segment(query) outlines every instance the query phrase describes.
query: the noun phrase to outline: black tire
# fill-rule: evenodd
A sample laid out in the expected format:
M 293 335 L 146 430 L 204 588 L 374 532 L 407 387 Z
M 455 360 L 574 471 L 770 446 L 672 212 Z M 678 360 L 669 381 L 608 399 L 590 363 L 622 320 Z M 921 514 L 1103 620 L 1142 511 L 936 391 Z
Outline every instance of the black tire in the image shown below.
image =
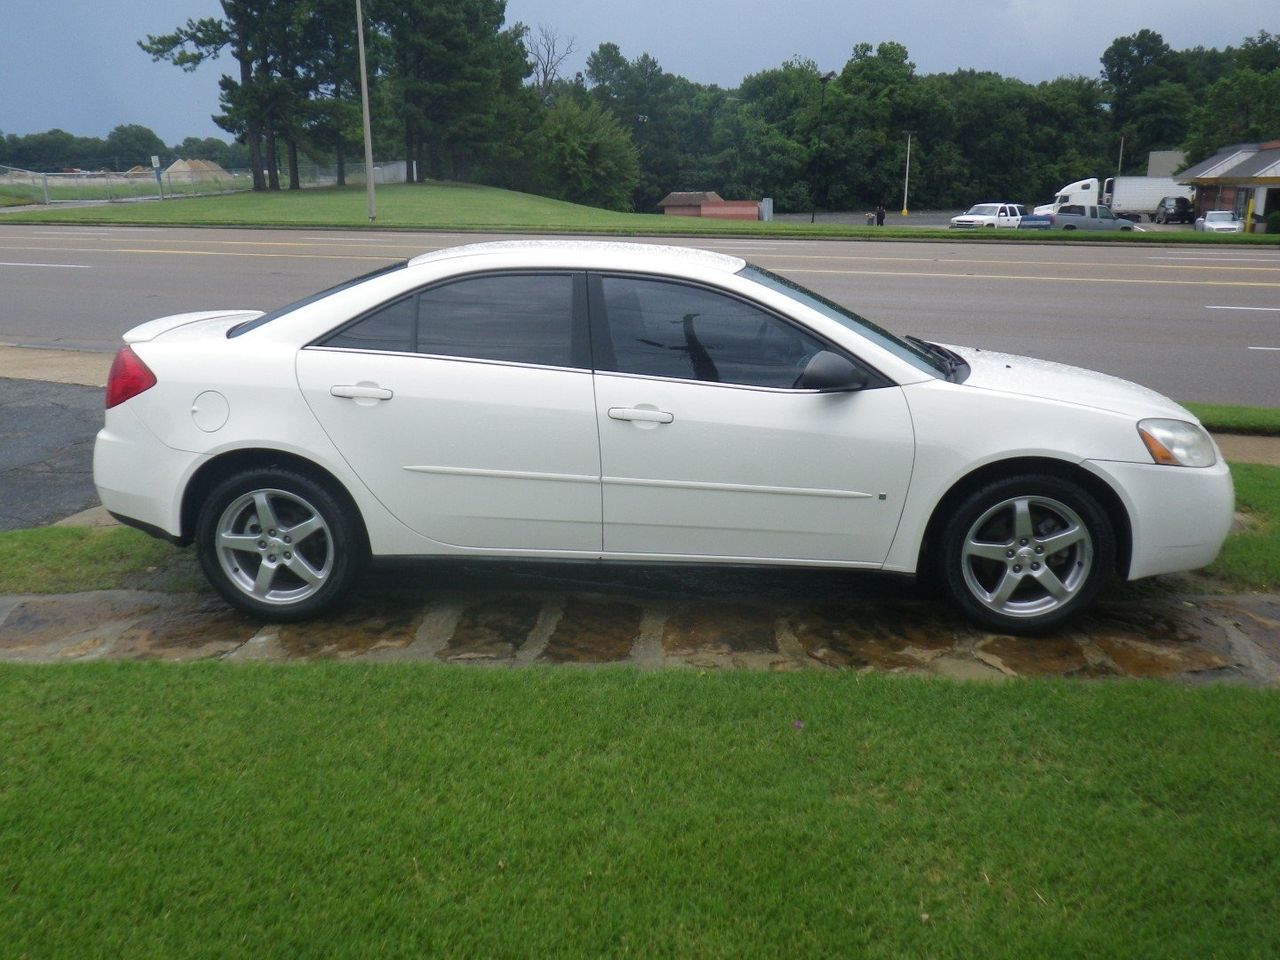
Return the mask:
M 1072 231 L 1077 229 L 1075 225 L 1069 224 L 1063 227 L 1063 231 Z
M 947 595 L 968 617 L 983 626 L 1008 633 L 1037 633 L 1057 626 L 1083 612 L 1115 575 L 1116 539 L 1109 517 L 1093 495 L 1076 483 L 1049 475 L 1026 474 L 995 481 L 969 494 L 953 512 L 943 528 L 933 560 L 935 577 Z
M 275 621 L 291 622 L 317 617 L 339 603 L 367 564 L 369 553 L 365 531 L 354 508 L 328 485 L 291 469 L 274 467 L 249 469 L 225 478 L 212 489 L 202 505 L 197 519 L 195 541 L 200 564 L 207 579 L 228 603 L 244 611 Z

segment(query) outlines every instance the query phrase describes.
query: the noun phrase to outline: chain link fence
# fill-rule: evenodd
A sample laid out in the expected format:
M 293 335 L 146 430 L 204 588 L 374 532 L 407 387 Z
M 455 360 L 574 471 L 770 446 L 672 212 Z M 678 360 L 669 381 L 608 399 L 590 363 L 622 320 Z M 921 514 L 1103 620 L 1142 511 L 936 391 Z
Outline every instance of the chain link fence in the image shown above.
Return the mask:
M 51 204 L 66 202 L 116 202 L 158 200 L 183 197 L 234 193 L 253 189 L 251 170 L 227 170 L 214 166 L 196 167 L 190 163 L 185 170 L 177 163 L 158 173 L 148 169 L 119 173 L 108 171 L 82 171 L 62 173 L 40 173 L 0 165 L 0 205 Z M 300 186 L 307 188 L 336 186 L 338 179 L 336 167 L 312 164 L 299 165 Z M 374 184 L 405 182 L 406 166 L 404 161 L 375 162 L 373 169 Z M 352 186 L 365 184 L 365 164 L 346 164 L 344 180 Z M 280 171 L 279 178 L 283 187 L 288 185 L 287 171 Z

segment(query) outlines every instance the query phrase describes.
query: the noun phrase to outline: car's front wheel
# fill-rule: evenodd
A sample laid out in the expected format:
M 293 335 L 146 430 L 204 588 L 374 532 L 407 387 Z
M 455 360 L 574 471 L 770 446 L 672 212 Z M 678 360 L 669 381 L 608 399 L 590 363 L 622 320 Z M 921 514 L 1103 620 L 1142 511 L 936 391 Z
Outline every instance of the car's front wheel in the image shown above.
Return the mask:
M 203 573 L 215 588 L 232 606 L 273 620 L 296 621 L 320 615 L 340 601 L 365 564 L 369 553 L 360 523 L 328 486 L 293 470 L 279 468 L 250 469 L 228 477 L 214 487 L 203 504 L 196 525 L 196 546 Z
M 1034 632 L 1056 626 L 1089 606 L 1114 573 L 1116 552 L 1115 535 L 1107 515 L 1094 496 L 1080 486 L 1055 476 L 1028 474 L 997 481 L 969 494 L 944 526 L 936 559 L 940 583 L 956 604 L 974 620 L 987 627 L 1010 632 Z

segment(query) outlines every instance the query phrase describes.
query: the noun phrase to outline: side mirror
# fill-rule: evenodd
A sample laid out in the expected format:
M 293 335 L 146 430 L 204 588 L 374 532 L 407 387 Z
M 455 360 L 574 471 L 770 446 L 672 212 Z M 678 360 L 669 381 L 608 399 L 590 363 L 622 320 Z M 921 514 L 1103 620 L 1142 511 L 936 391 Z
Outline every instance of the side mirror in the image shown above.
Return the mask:
M 799 389 L 809 389 L 829 392 L 861 390 L 868 385 L 868 377 L 865 371 L 861 369 L 845 357 L 831 351 L 823 350 L 813 356 L 795 382 L 795 387 Z

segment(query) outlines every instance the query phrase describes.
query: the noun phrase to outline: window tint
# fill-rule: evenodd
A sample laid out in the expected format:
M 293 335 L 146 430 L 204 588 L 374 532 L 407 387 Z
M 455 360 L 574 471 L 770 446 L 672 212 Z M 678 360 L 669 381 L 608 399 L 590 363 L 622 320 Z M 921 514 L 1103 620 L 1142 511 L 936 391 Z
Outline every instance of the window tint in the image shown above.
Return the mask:
M 825 348 L 821 341 L 768 313 L 731 297 L 702 289 L 663 281 L 605 276 L 601 284 L 617 372 L 763 387 L 791 388 L 812 356 Z
M 430 288 L 379 308 L 322 341 L 324 346 L 352 349 L 426 353 L 436 355 L 561 366 L 583 365 L 573 363 L 573 280 L 569 274 L 552 275 L 501 275 L 474 277 Z
M 229 338 L 239 336 L 268 323 L 286 314 L 330 295 L 344 290 L 363 282 L 397 270 L 405 269 L 409 264 L 406 260 L 387 266 L 376 269 L 266 313 L 252 320 L 238 324 L 230 329 L 225 336 Z
M 348 326 L 324 341 L 324 346 L 355 349 L 407 352 L 412 350 L 417 298 L 411 296 L 378 309 L 354 324 Z
M 422 353 L 559 366 L 573 366 L 573 283 L 570 274 L 556 275 L 517 275 L 473 277 L 426 290 L 419 295 L 417 350 Z

